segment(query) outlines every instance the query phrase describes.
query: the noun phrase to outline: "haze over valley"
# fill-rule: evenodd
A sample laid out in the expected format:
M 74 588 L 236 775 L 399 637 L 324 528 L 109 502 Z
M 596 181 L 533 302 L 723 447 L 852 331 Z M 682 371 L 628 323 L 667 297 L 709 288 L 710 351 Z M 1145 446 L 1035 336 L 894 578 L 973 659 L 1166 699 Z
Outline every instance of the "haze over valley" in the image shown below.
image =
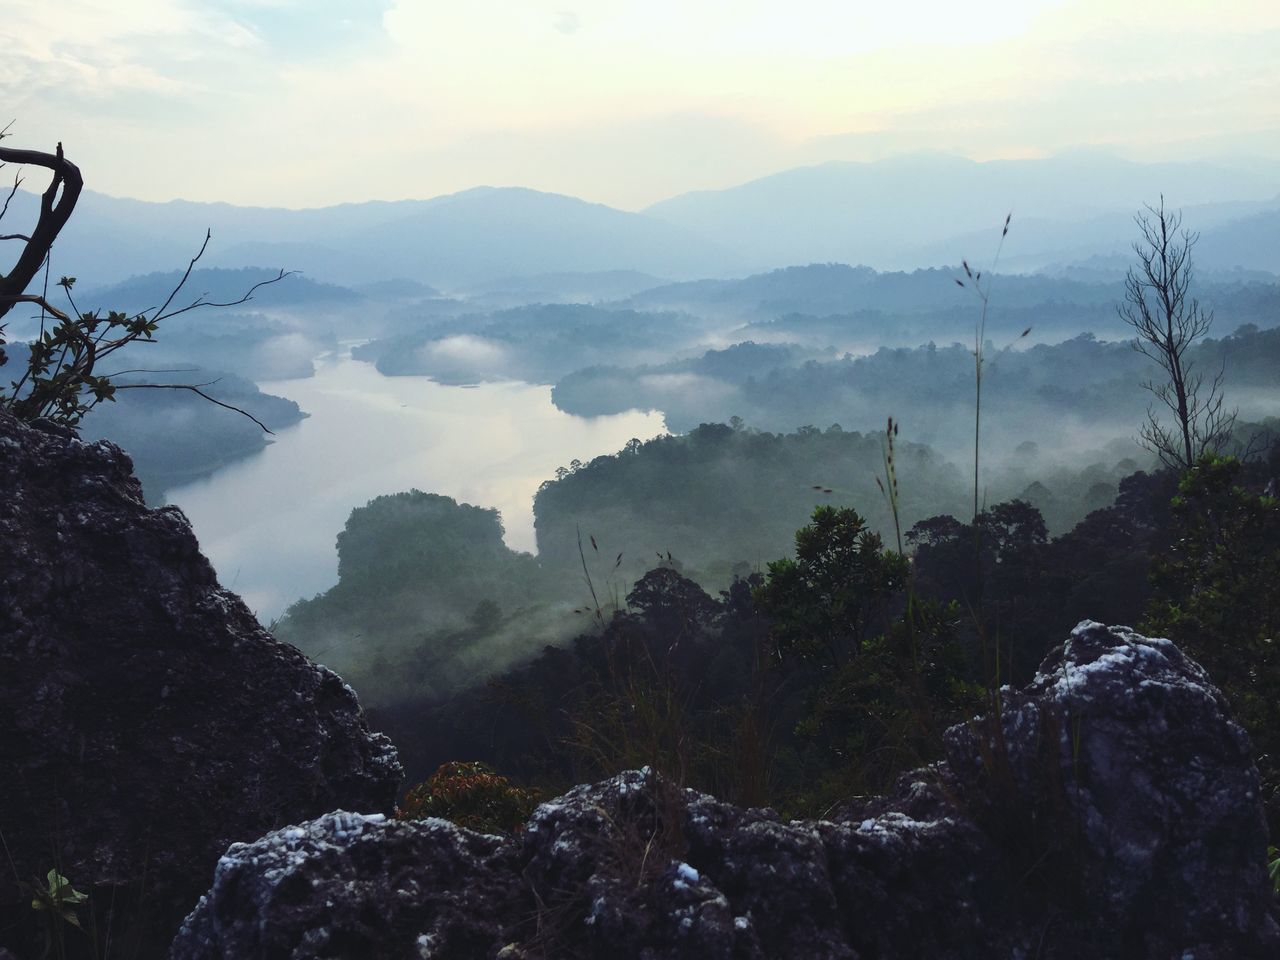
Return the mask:
M 16 1 L 0 20 L 0 504 L 0 740 L 6 743 L 0 835 L 17 882 L 0 888 L 0 958 L 507 957 L 1070 957 L 1269 956 L 1280 938 L 1280 366 L 1280 4 L 1255 0 L 983 0 L 848 4 L 831 0 L 422 4 L 402 0 Z
M 907 507 L 909 521 L 962 504 L 976 323 L 985 322 L 988 403 L 986 497 L 993 501 L 1034 491 L 1054 530 L 1065 530 L 1113 493 L 1120 474 L 1151 463 L 1134 438 L 1148 402 L 1138 384 L 1153 375 L 1118 314 L 1138 209 L 1151 183 L 1186 201 L 1182 216 L 1198 228 L 1196 292 L 1215 317 L 1212 339 L 1199 348 L 1202 366 L 1227 371 L 1225 390 L 1246 423 L 1261 423 L 1280 412 L 1274 392 L 1280 261 L 1280 176 L 1240 162 L 1137 163 L 1094 151 L 1037 160 L 976 162 L 937 154 L 795 169 L 725 190 L 683 194 L 635 213 L 525 189 L 484 187 L 426 201 L 379 202 L 300 210 L 121 200 L 89 193 L 59 243 L 52 269 L 77 262 L 77 302 L 137 312 L 160 303 L 181 278 L 174 254 L 214 236 L 184 287 L 184 296 L 220 304 L 175 316 L 156 343 L 134 346 L 138 380 L 208 384 L 210 394 L 254 414 L 276 434 L 183 392 L 136 391 L 89 414 L 85 431 L 114 438 L 132 453 L 150 499 L 183 505 L 220 571 L 267 621 L 338 582 L 333 542 L 348 514 L 376 496 L 417 488 L 501 511 L 508 547 L 547 558 L 547 546 L 583 526 L 629 556 L 628 582 L 684 537 L 644 507 L 631 517 L 620 490 L 604 514 L 583 504 L 535 524 L 533 494 L 569 468 L 671 430 L 680 436 L 707 422 L 781 435 L 811 429 L 873 435 L 888 417 L 953 473 L 907 480 L 935 491 L 926 505 Z M 881 466 L 873 443 L 870 456 L 833 472 L 802 457 L 784 467 L 747 540 L 736 546 L 690 543 L 692 570 L 711 588 L 786 551 L 818 488 L 830 486 L 888 531 L 874 477 Z M 568 602 L 581 587 L 570 550 L 556 565 L 559 587 L 539 595 Z M 960 263 L 990 264 L 998 252 L 986 314 Z M 423 612 L 428 621 L 454 622 L 467 611 Z M 1001 211 L 1017 210 L 1003 244 Z M 14 201 L 20 215 L 34 200 L 20 190 Z

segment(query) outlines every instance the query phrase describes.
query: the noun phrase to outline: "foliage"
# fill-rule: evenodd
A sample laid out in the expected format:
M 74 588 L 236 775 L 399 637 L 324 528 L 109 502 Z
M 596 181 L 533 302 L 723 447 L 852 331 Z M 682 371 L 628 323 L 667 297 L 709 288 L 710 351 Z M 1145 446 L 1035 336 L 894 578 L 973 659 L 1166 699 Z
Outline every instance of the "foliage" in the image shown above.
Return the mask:
M 1143 629 L 1170 638 L 1203 665 L 1231 702 L 1233 713 L 1251 735 L 1264 783 L 1264 794 L 1273 828 L 1280 827 L 1280 648 L 1275 641 L 1280 629 L 1280 500 L 1251 487 L 1246 466 L 1235 458 L 1208 454 L 1183 476 L 1171 505 L 1172 536 L 1168 548 L 1157 558 L 1152 571 L 1153 592 Z
M 686 639 L 697 639 L 712 627 L 719 613 L 719 605 L 695 583 L 682 575 L 672 566 L 661 565 L 647 572 L 635 585 L 626 598 L 628 608 L 650 621 L 656 628 L 669 636 L 674 644 Z
M 424 645 L 437 647 L 441 632 L 454 633 L 475 611 L 478 605 L 499 597 L 505 612 L 540 595 L 544 579 L 534 556 L 509 550 L 503 541 L 503 528 L 498 511 L 455 502 L 452 498 L 415 490 L 378 497 L 353 511 L 337 540 L 339 583 L 322 595 L 293 604 L 277 628 L 282 637 L 305 647 L 309 654 L 346 673 L 383 652 L 396 657 L 410 650 L 420 658 Z M 495 629 L 500 619 L 490 615 L 481 622 Z
M 794 542 L 795 531 L 809 520 L 816 502 L 839 499 L 869 505 L 864 515 L 870 529 L 892 537 L 893 519 L 875 484 L 884 457 L 881 434 L 808 427 L 780 435 L 737 429 L 727 424 L 703 424 L 684 436 L 662 436 L 571 467 L 557 479 L 543 484 L 534 500 L 540 562 L 553 569 L 579 565 L 574 530 L 607 531 L 614 550 L 625 550 L 621 573 L 637 581 L 659 552 L 680 557 L 688 574 L 709 586 L 722 587 L 731 580 L 735 563 L 745 563 L 754 568 L 785 554 Z M 906 523 L 954 508 L 965 500 L 960 473 L 929 448 L 913 443 L 900 443 L 895 453 L 899 470 L 914 479 L 899 505 Z
M 110 377 L 95 372 L 100 361 L 133 342 L 153 340 L 157 322 L 143 314 L 131 316 L 111 310 L 103 317 L 98 310 L 70 315 L 60 312 L 54 315 L 53 328 L 42 327 L 39 337 L 30 343 L 26 371 L 6 390 L 0 388 L 0 406 L 23 420 L 45 418 L 67 426 L 75 426 L 91 408 L 104 401 L 114 400 L 116 388 Z M 69 295 L 76 278 L 62 277 L 58 283 Z
M 1094 511 L 1067 533 L 1050 541 L 1038 508 L 1021 500 L 991 506 L 979 516 L 977 524 L 964 524 L 950 516 L 935 517 L 914 525 L 905 538 L 914 549 L 915 587 L 920 596 L 943 602 L 956 601 L 968 612 L 968 627 L 977 643 L 978 583 L 983 587 L 982 624 L 989 642 L 986 663 L 986 681 L 1017 684 L 1028 681 L 1049 648 L 1060 641 L 1084 615 L 1110 623 L 1134 623 L 1140 618 L 1148 592 L 1148 553 L 1164 540 L 1172 475 L 1136 473 L 1122 481 L 1115 504 Z
M 941 323 L 912 334 L 903 344 L 867 349 L 883 342 L 884 330 L 900 331 L 894 319 L 882 318 L 864 333 L 851 333 L 842 318 L 831 318 L 806 350 L 794 347 L 801 334 L 785 328 L 768 335 L 794 344 L 768 362 L 737 347 L 648 367 L 603 367 L 580 370 L 559 380 L 552 394 L 558 408 L 580 415 L 619 413 L 631 409 L 662 409 L 669 429 L 691 432 L 701 423 L 739 416 L 751 427 L 775 432 L 795 430 L 796 425 L 841 423 L 848 431 L 880 424 L 888 404 L 913 438 L 965 463 L 972 453 L 973 407 L 956 401 L 974 391 L 973 311 L 965 311 L 940 330 Z M 1005 453 L 1031 437 L 1047 448 L 1054 440 L 1076 450 L 1082 434 L 1100 447 L 1109 436 L 1131 438 L 1148 405 L 1133 384 L 1160 377 L 1157 364 L 1132 350 L 1118 321 L 1082 335 L 1079 306 L 1045 302 L 988 331 L 992 346 L 984 344 L 988 373 L 982 387 L 983 485 L 992 491 L 991 501 L 1019 493 L 1003 487 L 1000 467 Z M 1225 389 L 1273 386 L 1280 368 L 1280 285 L 1221 288 L 1210 291 L 1218 327 L 1230 333 L 1193 344 L 1186 357 L 1211 376 L 1226 364 Z M 819 354 L 820 347 L 848 342 L 850 353 Z M 1015 278 L 1000 275 L 999 301 L 1007 297 Z M 1032 325 L 1040 344 L 1018 339 Z M 1114 317 L 1116 289 L 1105 309 Z M 999 349 L 1014 340 L 1017 349 Z
M 60 957 L 65 956 L 64 926 L 71 926 L 84 931 L 76 911 L 88 901 L 88 895 L 75 889 L 71 882 L 54 868 L 49 870 L 43 882 L 36 877 L 32 882 L 20 882 L 20 887 L 24 896 L 30 896 L 31 909 L 39 914 L 42 946 L 41 958 L 55 954 Z
M 450 762 L 442 765 L 427 781 L 410 789 L 397 813 L 397 818 L 403 820 L 423 819 L 437 817 L 451 821 L 462 827 L 486 833 L 512 834 L 520 829 L 538 803 L 538 792 L 516 786 L 482 762 Z
M 800 805 L 819 810 L 851 797 L 883 793 L 901 772 L 933 762 L 941 756 L 941 731 L 982 709 L 984 689 L 970 678 L 975 672 L 960 624 L 964 621 L 959 605 L 924 601 L 911 603 L 889 630 L 870 639 L 855 658 L 829 674 L 815 690 L 806 713 L 794 729 L 799 738 L 820 752 L 822 772 Z
M 756 593 L 756 601 L 763 613 L 775 620 L 774 635 L 779 653 L 811 658 L 823 657 L 833 664 L 840 664 L 859 651 L 873 624 L 884 618 L 888 602 L 905 587 L 909 565 L 902 555 L 884 549 L 880 536 L 868 530 L 865 520 L 853 509 L 821 506 L 814 510 L 811 523 L 795 534 L 795 560 L 787 558 L 769 563 L 766 581 Z

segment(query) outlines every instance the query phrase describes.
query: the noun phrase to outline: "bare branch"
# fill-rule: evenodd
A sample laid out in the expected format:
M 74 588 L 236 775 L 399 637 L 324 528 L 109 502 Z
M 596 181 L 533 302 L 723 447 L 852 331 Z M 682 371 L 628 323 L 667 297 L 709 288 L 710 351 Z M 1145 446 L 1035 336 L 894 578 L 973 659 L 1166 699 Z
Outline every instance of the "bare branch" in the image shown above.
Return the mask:
M 83 186 L 83 180 L 79 168 L 64 157 L 61 142 L 53 155 L 38 151 L 0 147 L 0 161 L 40 166 L 50 170 L 52 175 L 49 186 L 41 197 L 40 210 L 36 225 L 12 269 L 0 278 L 0 295 L 10 296 L 23 293 L 43 264 L 55 240 L 72 213 Z M 13 301 L 0 300 L 0 319 L 13 307 Z
M 195 385 L 181 384 L 115 384 L 116 390 L 131 389 L 158 389 L 185 390 L 193 392 L 212 403 L 218 406 L 237 412 L 252 421 L 267 434 L 274 435 L 273 431 L 251 414 L 241 408 L 221 401 L 205 393 Z
M 0 293 L 0 306 L 4 309 L 0 313 L 7 312 L 13 305 L 24 302 L 31 303 L 41 307 L 60 321 L 70 321 L 70 317 L 64 312 L 53 306 L 41 295 L 29 294 L 12 294 Z
M 1149 380 L 1142 384 L 1174 416 L 1175 429 L 1163 427 L 1151 406 L 1139 435 L 1143 445 L 1157 454 L 1163 464 L 1186 470 L 1205 452 L 1222 449 L 1235 422 L 1235 412 L 1224 410 L 1221 372 L 1206 389 L 1203 375 L 1195 370 L 1188 351 L 1210 331 L 1214 317 L 1190 294 L 1193 277 L 1192 252 L 1199 235 L 1183 229 L 1181 212 L 1167 210 L 1162 195 L 1158 206 L 1149 205 L 1134 218 L 1142 238 L 1132 246 L 1139 262 L 1125 274 L 1125 300 L 1117 309 L 1119 317 L 1135 331 L 1134 349 L 1157 365 L 1167 378 L 1158 383 Z
M 125 375 L 139 373 L 184 373 L 197 372 L 201 368 L 195 367 L 188 367 L 184 368 L 134 368 L 115 371 L 111 373 L 101 375 L 109 379 Z
M 259 288 L 276 283 L 292 275 L 296 272 L 280 270 L 276 276 L 257 282 L 241 297 L 233 301 L 223 302 L 206 301 L 201 298 L 184 307 L 180 308 L 169 313 L 158 313 L 152 320 L 161 320 L 168 319 L 198 308 L 209 307 L 221 308 L 240 305 L 252 299 L 253 295 Z
M 240 298 L 227 302 L 204 301 L 204 294 L 188 305 L 170 312 L 166 312 L 173 301 L 189 280 L 196 265 L 204 255 L 211 238 L 211 230 L 207 230 L 206 235 L 198 251 L 191 259 L 180 280 L 151 319 L 155 322 L 171 318 L 201 307 L 215 307 L 220 308 L 240 305 L 248 301 L 259 288 L 278 282 L 294 274 L 281 269 L 276 276 L 256 283 Z
M 5 199 L 2 207 L 0 207 L 0 220 L 6 215 L 11 202 L 16 194 L 22 182 L 21 174 L 15 174 L 14 183 Z
M 198 251 L 191 259 L 183 275 L 156 314 L 157 319 L 163 316 L 165 311 L 187 282 L 196 264 L 202 257 L 206 250 L 211 237 L 211 229 L 207 229 L 205 237 Z

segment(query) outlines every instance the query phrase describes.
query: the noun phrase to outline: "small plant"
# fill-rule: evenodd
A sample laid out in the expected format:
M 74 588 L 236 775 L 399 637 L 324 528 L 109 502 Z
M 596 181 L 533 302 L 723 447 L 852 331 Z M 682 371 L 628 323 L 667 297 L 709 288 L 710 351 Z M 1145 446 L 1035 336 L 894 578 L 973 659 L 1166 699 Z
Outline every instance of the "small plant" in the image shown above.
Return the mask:
M 1268 875 L 1274 892 L 1280 896 L 1280 849 L 1273 845 L 1268 847 L 1267 859 Z
M 437 817 L 449 820 L 464 828 L 491 834 L 512 834 L 520 829 L 539 802 L 537 791 L 518 787 L 485 764 L 477 762 L 450 762 L 441 765 L 427 781 L 410 789 L 405 798 L 404 805 L 397 810 L 397 818 L 405 821 Z
M 84 931 L 75 909 L 88 902 L 88 895 L 75 889 L 70 880 L 60 874 L 56 868 L 48 871 L 45 880 L 34 878 L 32 882 L 20 882 L 20 887 L 24 896 L 31 896 L 31 909 L 39 915 L 42 947 L 41 959 L 54 955 L 61 958 L 66 956 L 64 933 L 66 925 Z

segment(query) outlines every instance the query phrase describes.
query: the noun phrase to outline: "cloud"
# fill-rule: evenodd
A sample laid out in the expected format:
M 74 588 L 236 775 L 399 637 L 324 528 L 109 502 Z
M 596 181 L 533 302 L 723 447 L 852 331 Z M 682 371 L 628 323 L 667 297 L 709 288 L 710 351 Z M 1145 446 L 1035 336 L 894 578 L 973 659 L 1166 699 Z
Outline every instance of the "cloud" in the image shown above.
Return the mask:
M 446 337 L 429 342 L 418 350 L 419 356 L 429 375 L 445 381 L 467 382 L 512 376 L 510 368 L 511 356 L 503 345 L 481 337 L 465 334 Z
M 387 37 L 383 22 L 384 15 L 392 8 L 392 0 L 217 0 L 209 6 L 252 33 L 274 55 L 282 55 L 290 59 L 305 60 L 318 58 L 363 56 L 383 48 Z
M 554 29 L 565 35 L 572 35 L 578 32 L 581 28 L 581 20 L 579 15 L 576 11 L 568 10 L 563 10 L 556 13 L 554 21 Z
M 1277 156 L 1280 5 L 1247 0 L 1131 0 L 972 0 L 961 8 L 941 0 L 906 0 L 895 6 L 800 0 L 785 8 L 765 0 L 482 0 L 452 4 L 388 0 L 9 0 L 0 23 L 0 98 L 27 143 L 68 142 L 95 190 L 150 199 L 186 198 L 298 206 L 374 198 L 427 197 L 483 183 L 520 184 L 633 208 L 687 190 L 723 187 L 792 166 L 834 159 L 867 159 L 925 148 L 981 157 L 1041 155 L 1079 144 L 1111 144 L 1131 155 L 1250 149 Z M 548 40 L 549 28 L 573 39 L 573 52 Z

